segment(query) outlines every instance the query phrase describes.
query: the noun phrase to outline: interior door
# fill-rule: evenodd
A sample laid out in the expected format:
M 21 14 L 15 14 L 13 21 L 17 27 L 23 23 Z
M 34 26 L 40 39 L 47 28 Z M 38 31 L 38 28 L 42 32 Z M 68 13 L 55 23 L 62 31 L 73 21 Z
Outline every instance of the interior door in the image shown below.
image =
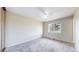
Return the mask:
M 4 8 L 2 8 L 1 11 L 1 50 L 4 51 L 5 47 L 5 12 L 6 12 Z

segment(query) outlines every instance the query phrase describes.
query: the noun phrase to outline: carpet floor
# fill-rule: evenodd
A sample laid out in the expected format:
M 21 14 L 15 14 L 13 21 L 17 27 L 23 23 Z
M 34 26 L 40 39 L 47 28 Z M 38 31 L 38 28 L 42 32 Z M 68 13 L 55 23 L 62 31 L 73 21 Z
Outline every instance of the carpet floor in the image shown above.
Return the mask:
M 6 48 L 5 52 L 74 52 L 75 50 L 73 45 L 72 44 L 60 42 L 58 41 L 45 38 L 39 38 L 41 39 L 37 39 L 26 43 L 24 43 L 14 46 Z

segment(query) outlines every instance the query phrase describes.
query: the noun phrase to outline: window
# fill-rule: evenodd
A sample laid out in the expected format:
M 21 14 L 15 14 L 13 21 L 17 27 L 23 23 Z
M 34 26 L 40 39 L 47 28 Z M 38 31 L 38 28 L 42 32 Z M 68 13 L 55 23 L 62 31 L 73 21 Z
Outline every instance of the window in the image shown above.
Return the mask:
M 48 25 L 48 32 L 55 33 L 61 33 L 61 24 L 53 23 L 49 24 Z

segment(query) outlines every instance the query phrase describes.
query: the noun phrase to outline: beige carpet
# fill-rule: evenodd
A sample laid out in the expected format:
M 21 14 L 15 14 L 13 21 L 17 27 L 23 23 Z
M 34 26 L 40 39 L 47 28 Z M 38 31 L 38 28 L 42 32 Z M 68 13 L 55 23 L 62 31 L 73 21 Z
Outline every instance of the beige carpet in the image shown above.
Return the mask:
M 70 44 L 57 41 L 48 39 L 46 38 L 42 38 L 38 39 L 25 43 L 18 45 L 7 48 L 6 49 L 5 51 L 8 52 L 74 52 L 75 50 L 73 46 L 73 45 Z

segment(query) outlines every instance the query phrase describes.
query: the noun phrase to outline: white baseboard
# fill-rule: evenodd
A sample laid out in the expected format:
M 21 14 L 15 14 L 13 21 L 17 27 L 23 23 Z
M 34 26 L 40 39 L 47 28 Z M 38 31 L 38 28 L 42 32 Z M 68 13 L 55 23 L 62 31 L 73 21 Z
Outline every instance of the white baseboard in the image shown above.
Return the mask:
M 44 36 L 42 37 L 54 40 L 63 42 L 73 44 L 75 43 L 73 42 L 62 40 L 55 39 L 48 37 Z

